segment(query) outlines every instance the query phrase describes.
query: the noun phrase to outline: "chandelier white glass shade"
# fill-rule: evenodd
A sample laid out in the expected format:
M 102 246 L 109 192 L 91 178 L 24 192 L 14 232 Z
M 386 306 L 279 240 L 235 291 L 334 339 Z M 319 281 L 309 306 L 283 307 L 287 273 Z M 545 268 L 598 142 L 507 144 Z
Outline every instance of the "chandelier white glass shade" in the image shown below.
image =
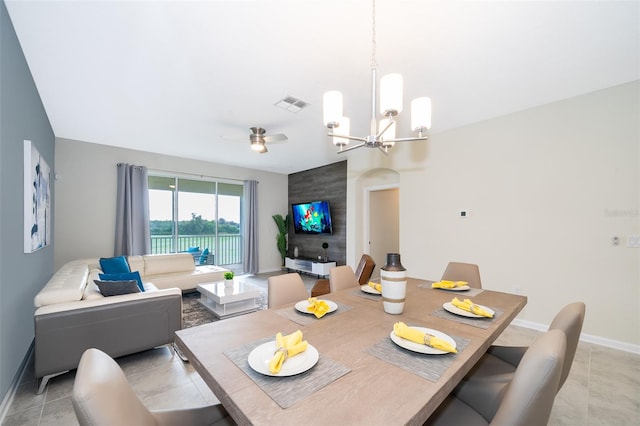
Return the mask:
M 348 139 L 340 136 L 349 135 L 350 129 L 350 119 L 347 117 L 340 117 L 338 124 L 334 131 L 333 142 L 335 146 L 342 147 L 348 145 Z
M 325 93 L 323 99 L 323 119 L 325 125 L 332 130 L 327 134 L 333 138 L 333 143 L 339 148 L 339 152 L 344 152 L 362 147 L 379 148 L 385 153 L 398 142 L 428 140 L 426 132 L 431 126 L 431 100 L 427 97 L 422 97 L 415 99 L 411 102 L 411 129 L 418 134 L 414 137 L 396 138 L 396 122 L 394 118 L 401 112 L 403 107 L 402 78 L 401 74 L 390 74 L 383 77 L 380 82 L 380 95 L 379 110 L 383 117 L 379 122 L 376 118 L 376 68 L 372 72 L 371 134 L 364 137 L 350 136 L 349 118 L 343 116 L 343 97 L 339 91 L 330 91 Z M 350 140 L 361 142 L 358 144 L 347 147 Z
M 323 122 L 331 131 L 327 134 L 333 138 L 333 142 L 338 148 L 339 153 L 349 151 L 361 147 L 378 148 L 385 153 L 398 142 L 428 140 L 426 132 L 431 126 L 431 98 L 423 97 L 415 99 L 411 102 L 411 129 L 418 134 L 414 137 L 396 138 L 396 122 L 394 118 L 403 110 L 403 80 L 402 75 L 395 73 L 386 75 L 380 79 L 379 111 L 384 118 L 377 123 L 376 105 L 377 95 L 377 66 L 375 58 L 375 49 L 376 45 L 375 34 L 375 0 L 372 0 L 372 27 L 371 96 L 371 111 L 370 134 L 363 137 L 351 136 L 348 118 L 343 116 L 343 96 L 341 92 L 333 90 L 325 93 L 323 97 Z M 357 144 L 347 147 L 350 140 L 361 142 Z

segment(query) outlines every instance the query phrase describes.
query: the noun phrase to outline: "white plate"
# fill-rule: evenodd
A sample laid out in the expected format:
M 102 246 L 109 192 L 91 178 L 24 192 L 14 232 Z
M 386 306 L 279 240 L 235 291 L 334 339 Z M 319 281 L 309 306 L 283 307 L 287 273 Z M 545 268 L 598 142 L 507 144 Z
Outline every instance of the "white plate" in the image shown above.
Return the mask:
M 249 366 L 255 371 L 265 375 L 282 377 L 295 375 L 306 371 L 313 367 L 319 360 L 319 354 L 316 348 L 309 343 L 307 349 L 303 352 L 287 359 L 283 364 L 279 372 L 275 375 L 269 371 L 269 361 L 273 358 L 276 346 L 274 340 L 263 344 L 257 347 L 251 351 L 248 357 Z
M 397 336 L 393 330 L 390 332 L 390 337 L 393 342 L 399 346 L 412 351 L 427 354 L 443 354 L 450 353 L 445 351 L 428 346 L 424 344 L 420 344 Z M 422 332 L 427 333 L 444 340 L 456 348 L 456 341 L 448 335 L 436 330 L 417 326 L 409 328 L 418 330 Z
M 313 314 L 313 312 L 308 310 L 309 302 L 306 300 L 302 300 L 304 301 L 297 302 L 295 306 L 295 309 L 302 313 L 311 314 Z M 328 313 L 334 312 L 337 308 L 338 307 L 336 303 L 328 300 L 322 299 L 317 299 L 319 300 L 323 300 L 329 305 L 329 309 Z
M 457 307 L 450 302 L 443 303 L 443 308 L 451 313 L 456 314 L 462 316 L 474 318 L 490 318 L 480 315 L 478 315 L 468 311 L 466 311 Z M 491 314 L 496 314 L 493 310 L 485 306 L 481 305 L 477 305 L 484 309 L 486 311 Z
M 470 289 L 471 288 L 467 285 L 465 285 L 463 286 L 455 287 L 451 288 L 434 288 L 439 290 L 454 291 L 465 291 Z
M 371 287 L 368 285 L 362 285 L 360 287 L 363 292 L 376 295 L 381 295 L 381 292 L 377 291 L 376 289 Z

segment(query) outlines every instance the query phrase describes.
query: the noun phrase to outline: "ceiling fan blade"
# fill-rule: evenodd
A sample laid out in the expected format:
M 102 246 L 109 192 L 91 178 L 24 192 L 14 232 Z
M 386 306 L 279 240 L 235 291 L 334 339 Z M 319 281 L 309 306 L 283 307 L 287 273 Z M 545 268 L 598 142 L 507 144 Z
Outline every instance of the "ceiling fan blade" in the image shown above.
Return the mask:
M 274 135 L 269 135 L 264 137 L 265 142 L 270 143 L 279 143 L 286 142 L 288 139 L 286 135 L 284 134 L 272 134 Z

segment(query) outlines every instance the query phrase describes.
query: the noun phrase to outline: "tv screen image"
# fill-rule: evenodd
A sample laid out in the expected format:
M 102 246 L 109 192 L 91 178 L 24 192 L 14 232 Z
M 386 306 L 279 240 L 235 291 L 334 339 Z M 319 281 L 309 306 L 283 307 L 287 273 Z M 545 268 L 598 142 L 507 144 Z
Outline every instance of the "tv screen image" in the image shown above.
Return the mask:
M 292 204 L 292 214 L 295 233 L 316 234 L 332 234 L 332 227 L 329 203 L 328 201 L 315 201 L 313 202 Z

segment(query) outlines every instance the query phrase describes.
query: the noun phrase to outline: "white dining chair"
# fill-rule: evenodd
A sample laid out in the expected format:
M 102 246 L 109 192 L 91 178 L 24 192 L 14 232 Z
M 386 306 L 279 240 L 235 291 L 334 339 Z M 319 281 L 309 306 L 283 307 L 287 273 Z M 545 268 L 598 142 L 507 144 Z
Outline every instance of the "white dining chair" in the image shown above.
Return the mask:
M 449 262 L 442 276 L 441 280 L 456 281 L 467 281 L 470 288 L 482 288 L 478 264 L 474 264 L 457 262 Z
M 354 288 L 359 286 L 358 280 L 352 268 L 348 265 L 344 265 L 342 266 L 338 266 L 330 269 L 329 274 L 329 282 L 330 292 L 338 291 L 342 289 L 354 287 Z
M 219 404 L 187 409 L 165 410 L 148 410 L 133 391 L 120 367 L 109 355 L 95 348 L 90 348 L 83 353 L 78 366 L 72 390 L 72 405 L 78 421 L 81 426 L 91 425 L 96 426 L 127 425 L 151 426 L 162 425 L 234 425 L 235 423 L 223 407 Z
M 562 370 L 567 339 L 561 330 L 551 330 L 539 336 L 526 352 L 510 382 L 475 382 L 477 389 L 473 394 L 473 398 L 468 398 L 464 395 L 450 395 L 429 418 L 425 424 L 429 426 L 461 425 L 470 426 L 479 425 L 530 426 L 547 424 L 553 405 Z
M 289 273 L 281 275 L 268 277 L 267 283 L 268 287 L 267 297 L 268 299 L 268 308 L 275 308 L 290 303 L 305 300 L 309 297 L 309 293 L 306 288 L 302 279 L 298 273 Z

